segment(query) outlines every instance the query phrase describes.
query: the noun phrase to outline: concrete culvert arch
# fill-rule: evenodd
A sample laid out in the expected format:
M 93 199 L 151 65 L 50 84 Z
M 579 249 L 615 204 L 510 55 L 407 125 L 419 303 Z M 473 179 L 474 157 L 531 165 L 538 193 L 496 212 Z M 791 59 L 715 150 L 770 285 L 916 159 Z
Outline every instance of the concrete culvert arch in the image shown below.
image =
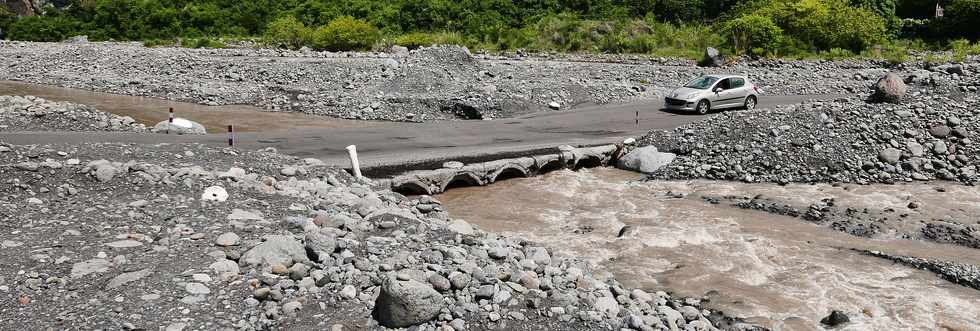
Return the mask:
M 497 171 L 492 177 L 494 183 L 498 181 L 515 178 L 523 178 L 529 176 L 529 171 L 521 167 L 515 166 L 508 166 Z
M 544 174 L 552 171 L 559 170 L 566 167 L 563 161 L 557 159 L 548 162 L 542 165 L 537 171 L 538 175 Z
M 480 186 L 484 185 L 484 182 L 474 174 L 469 172 L 463 172 L 457 174 L 450 180 L 443 185 L 442 191 L 452 188 L 458 187 L 475 186 Z

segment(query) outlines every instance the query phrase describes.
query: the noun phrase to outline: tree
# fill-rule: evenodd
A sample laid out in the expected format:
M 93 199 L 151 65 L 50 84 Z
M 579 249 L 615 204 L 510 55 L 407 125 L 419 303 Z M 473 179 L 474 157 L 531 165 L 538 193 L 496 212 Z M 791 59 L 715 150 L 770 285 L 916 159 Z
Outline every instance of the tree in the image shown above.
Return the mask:
M 753 50 L 760 49 L 766 52 L 775 52 L 781 45 L 783 37 L 783 30 L 779 27 L 768 17 L 753 14 L 740 17 L 725 23 L 723 30 L 737 52 L 744 52 L 753 53 Z
M 867 9 L 873 12 L 883 19 L 884 19 L 889 35 L 895 36 L 901 28 L 901 19 L 896 15 L 897 5 L 896 0 L 851 0 L 851 5 L 857 7 Z
M 15 40 L 53 42 L 61 41 L 77 32 L 79 23 L 69 18 L 60 16 L 27 16 L 19 19 L 9 26 L 8 39 Z
M 269 24 L 265 33 L 265 38 L 268 43 L 292 49 L 298 49 L 310 43 L 312 39 L 312 31 L 301 22 L 292 16 L 286 16 L 275 20 Z
M 946 10 L 947 16 L 950 22 L 950 29 L 945 31 L 947 38 L 963 37 L 977 40 L 980 36 L 980 29 L 976 28 L 976 24 L 980 19 L 980 0 L 953 0 Z
M 850 6 L 846 0 L 773 0 L 757 8 L 753 13 L 769 18 L 784 31 L 784 42 L 792 48 L 789 52 L 825 50 L 836 48 L 845 49 L 857 53 L 870 46 L 885 40 L 887 35 L 884 19 L 868 9 Z M 795 49 L 803 46 L 810 49 Z
M 630 16 L 633 17 L 643 17 L 650 13 L 655 11 L 657 4 L 658 0 L 623 0 L 624 4 L 627 8 Z
M 331 21 L 325 26 L 321 27 L 314 32 L 312 38 L 312 43 L 315 48 L 333 51 L 366 50 L 375 44 L 380 38 L 381 34 L 379 30 L 365 21 L 348 16 L 341 16 Z
M 696 22 L 701 20 L 703 13 L 703 8 L 704 4 L 702 0 L 661 0 L 657 2 L 656 9 L 657 15 L 662 21 L 677 22 Z
M 0 6 L 0 38 L 4 38 L 6 35 L 9 26 L 13 24 L 17 17 L 16 14 L 8 10 L 4 7 Z

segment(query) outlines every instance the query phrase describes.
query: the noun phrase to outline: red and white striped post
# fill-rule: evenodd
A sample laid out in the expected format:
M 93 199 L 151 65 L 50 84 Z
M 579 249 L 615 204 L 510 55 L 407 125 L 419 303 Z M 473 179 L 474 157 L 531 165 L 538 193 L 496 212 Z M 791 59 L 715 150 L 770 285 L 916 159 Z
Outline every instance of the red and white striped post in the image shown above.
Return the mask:
M 169 108 L 169 117 L 168 124 L 167 128 L 166 133 L 169 134 L 169 130 L 171 126 L 172 127 L 174 119 L 174 110 L 171 106 L 171 108 Z
M 235 146 L 234 145 L 234 132 L 233 125 L 229 125 L 227 126 L 228 138 L 228 145 L 231 147 Z

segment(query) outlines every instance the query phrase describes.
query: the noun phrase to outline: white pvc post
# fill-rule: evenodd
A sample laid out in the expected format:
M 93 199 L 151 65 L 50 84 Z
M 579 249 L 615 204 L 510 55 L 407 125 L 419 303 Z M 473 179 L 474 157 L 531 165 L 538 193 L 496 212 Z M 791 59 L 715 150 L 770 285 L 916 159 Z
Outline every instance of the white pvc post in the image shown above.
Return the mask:
M 357 178 L 361 178 L 362 176 L 359 166 L 356 149 L 356 145 L 351 145 L 346 147 L 347 151 L 348 151 L 351 164 L 354 175 Z

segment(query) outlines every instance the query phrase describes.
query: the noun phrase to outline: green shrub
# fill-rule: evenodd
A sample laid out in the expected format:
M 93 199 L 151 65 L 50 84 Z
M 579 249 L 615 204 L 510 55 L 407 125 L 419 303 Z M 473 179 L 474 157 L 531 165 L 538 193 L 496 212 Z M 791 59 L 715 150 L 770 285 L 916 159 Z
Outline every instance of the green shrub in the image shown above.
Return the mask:
M 845 0 L 767 0 L 763 6 L 751 7 L 752 14 L 768 17 L 783 30 L 787 41 L 787 53 L 792 53 L 797 51 L 826 50 L 837 48 L 847 49 L 853 52 L 859 52 L 870 46 L 884 41 L 887 37 L 884 19 L 868 9 L 850 6 Z
M 893 65 L 896 65 L 904 63 L 908 61 L 908 49 L 901 45 L 893 44 L 882 46 L 881 56 L 884 60 Z
M 958 62 L 964 62 L 968 55 L 980 55 L 980 42 L 973 44 L 967 39 L 958 39 L 949 43 L 949 48 L 953 53 L 953 59 Z
M 834 26 L 834 31 L 827 42 L 827 46 L 846 48 L 853 51 L 859 52 L 871 46 L 886 40 L 887 29 L 884 19 L 867 9 L 863 8 L 847 7 L 845 6 L 834 11 L 831 17 L 830 26 Z
M 284 47 L 292 49 L 298 49 L 306 45 L 311 44 L 312 36 L 312 30 L 307 27 L 293 16 L 285 16 L 270 22 L 264 36 L 266 43 L 280 47 Z
M 661 20 L 669 22 L 695 22 L 700 20 L 704 12 L 704 1 L 700 0 L 658 0 L 656 4 L 656 11 L 657 15 Z
M 833 48 L 820 54 L 822 58 L 833 60 L 839 60 L 852 58 L 856 55 L 854 53 L 848 50 L 839 48 Z
M 417 32 L 401 35 L 394 39 L 394 44 L 406 47 L 410 49 L 418 49 L 416 48 L 431 46 L 437 44 L 450 44 L 463 45 L 463 39 L 457 34 L 441 33 L 437 34 L 433 33 L 427 33 Z
M 4 7 L 0 6 L 0 38 L 4 38 L 10 25 L 14 23 L 17 17 L 14 13 L 8 10 Z
M 775 52 L 780 47 L 783 37 L 783 30 L 776 25 L 770 18 L 758 15 L 747 15 L 727 22 L 723 28 L 723 32 L 729 39 L 736 52 L 742 52 L 747 50 L 756 55 L 762 55 Z
M 332 51 L 368 50 L 380 39 L 381 35 L 379 30 L 367 22 L 348 16 L 342 16 L 332 20 L 325 26 L 319 28 L 313 33 L 312 40 L 312 44 L 315 48 Z
M 950 30 L 945 31 L 948 35 L 962 37 L 972 39 L 976 39 L 980 38 L 980 29 L 976 28 L 976 24 L 980 18 L 980 0 L 953 0 L 946 9 L 946 15 L 950 22 Z
M 398 36 L 394 40 L 394 44 L 413 49 L 435 45 L 448 45 L 477 46 L 468 42 L 460 33 L 452 32 L 426 33 L 417 32 Z M 492 44 L 483 44 L 481 48 L 486 48 L 497 49 L 502 48 Z M 502 47 L 504 50 L 508 47 Z
M 69 18 L 61 16 L 27 16 L 19 19 L 9 26 L 8 39 L 15 40 L 53 42 L 61 41 L 71 36 L 76 35 L 79 28 L 79 23 Z
M 165 47 L 174 46 L 178 43 L 176 39 L 149 39 L 151 40 L 144 41 L 143 44 L 144 47 L 152 48 L 153 47 Z
M 950 56 L 943 54 L 937 54 L 932 52 L 928 52 L 923 59 L 923 61 L 927 66 L 931 66 L 941 64 L 952 62 L 952 58 Z
M 897 4 L 896 0 L 850 0 L 851 5 L 869 10 L 876 14 L 884 20 L 888 33 L 891 37 L 897 35 L 902 25 L 901 20 L 896 14 Z
M 182 46 L 186 48 L 226 48 L 227 45 L 219 41 L 210 38 L 204 37 L 206 38 L 202 38 L 188 39 L 183 41 Z

